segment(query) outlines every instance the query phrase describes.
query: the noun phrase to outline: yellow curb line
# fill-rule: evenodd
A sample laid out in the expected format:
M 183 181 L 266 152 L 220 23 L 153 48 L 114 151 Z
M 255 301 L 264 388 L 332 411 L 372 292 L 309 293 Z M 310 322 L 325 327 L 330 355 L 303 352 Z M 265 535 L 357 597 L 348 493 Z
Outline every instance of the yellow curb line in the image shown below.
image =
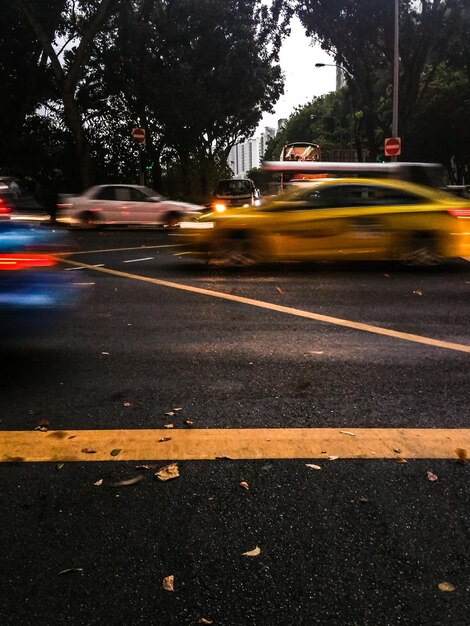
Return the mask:
M 328 462 L 329 455 L 346 459 L 383 459 L 402 458 L 457 459 L 457 449 L 464 449 L 470 453 L 470 429 L 316 428 L 232 429 L 182 429 L 90 430 L 42 431 L 4 431 L 0 433 L 0 462 L 132 461 L 209 460 L 219 459 L 323 459 Z

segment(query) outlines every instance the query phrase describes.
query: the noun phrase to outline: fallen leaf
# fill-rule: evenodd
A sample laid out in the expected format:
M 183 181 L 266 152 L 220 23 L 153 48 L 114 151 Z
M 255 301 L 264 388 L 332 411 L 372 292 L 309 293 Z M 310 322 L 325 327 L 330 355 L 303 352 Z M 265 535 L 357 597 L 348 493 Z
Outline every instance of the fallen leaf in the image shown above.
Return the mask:
M 95 450 L 88 448 L 84 448 L 80 451 L 83 453 L 91 454 L 96 453 L 96 450 Z
M 123 403 L 124 408 L 125 407 L 129 407 L 132 406 L 132 403 L 127 401 Z
M 444 592 L 451 592 L 455 590 L 455 586 L 452 583 L 444 581 L 440 583 L 439 582 L 438 587 L 439 589 Z
M 100 353 L 103 355 L 108 355 L 111 353 L 103 351 Z
M 284 293 L 284 291 L 281 287 L 277 286 L 276 287 L 276 291 L 277 289 L 278 293 Z
M 49 429 L 45 426 L 38 426 L 33 430 L 43 432 L 47 432 L 48 430 Z
M 64 463 L 58 463 L 56 466 L 56 470 L 60 470 L 64 467 Z
M 73 436 L 69 436 L 68 439 L 71 439 L 76 438 L 76 435 L 71 435 Z
M 201 617 L 198 623 L 200 624 L 209 625 L 213 624 L 213 621 L 211 620 L 209 620 L 203 617 Z
M 170 575 L 163 578 L 163 589 L 167 591 L 174 591 L 174 575 Z
M 114 457 L 115 456 L 119 455 L 121 451 L 121 449 L 113 449 L 110 453 L 110 455 Z
M 338 459 L 339 457 L 335 455 L 330 455 L 329 454 L 328 459 L 332 461 Z
M 259 547 L 257 545 L 253 550 L 242 553 L 243 556 L 252 557 L 254 557 L 259 555 L 261 551 Z
M 420 296 L 424 295 L 422 294 L 424 293 L 418 290 L 415 291 L 413 291 L 413 294 Z
M 164 428 L 169 429 L 170 429 L 174 428 L 174 424 L 170 423 L 172 424 L 168 424 L 164 425 Z
M 155 477 L 162 481 L 167 481 L 179 477 L 179 472 L 177 463 L 173 463 L 163 467 L 156 472 Z
M 190 427 L 194 425 L 192 424 L 194 424 L 192 420 L 185 420 L 184 423 L 185 424 L 188 426 L 190 426 Z
M 69 573 L 78 573 L 83 572 L 83 568 L 68 568 L 58 572 L 58 575 L 68 574 Z
M 100 479 L 94 483 L 92 483 L 96 486 L 101 486 L 103 483 L 103 479 Z
M 228 456 L 216 456 L 215 459 L 220 460 L 233 460 L 232 457 Z
M 393 451 L 398 454 L 402 453 L 401 452 L 401 449 L 397 448 L 394 448 Z
M 438 476 L 432 472 L 431 471 L 427 471 L 427 479 L 430 481 L 434 481 L 438 480 Z
M 356 436 L 356 434 L 350 431 L 340 431 L 340 435 L 341 434 L 352 436 Z
M 138 475 L 134 477 L 133 478 L 121 480 L 114 483 L 110 483 L 110 486 L 115 487 L 125 486 L 129 486 L 137 483 L 143 480 L 143 475 Z
M 240 481 L 240 487 L 245 488 L 243 489 L 249 490 L 249 486 L 247 482 L 246 481 L 242 481 L 241 483 Z
M 468 458 L 468 454 L 466 449 L 461 448 L 457 448 L 455 451 L 457 455 L 459 463 L 464 464 L 467 462 Z
M 181 407 L 177 407 L 172 409 L 174 413 L 175 412 L 178 412 L 184 409 Z
M 159 439 L 158 442 L 166 442 L 171 440 L 171 437 L 163 437 Z
M 310 469 L 317 470 L 321 470 L 321 466 L 313 464 L 304 464 Z
M 167 416 L 174 416 L 175 412 L 174 414 L 174 411 L 169 411 L 164 414 Z
M 406 464 L 408 461 L 405 459 L 401 457 L 396 457 L 395 460 L 396 463 L 401 464 Z

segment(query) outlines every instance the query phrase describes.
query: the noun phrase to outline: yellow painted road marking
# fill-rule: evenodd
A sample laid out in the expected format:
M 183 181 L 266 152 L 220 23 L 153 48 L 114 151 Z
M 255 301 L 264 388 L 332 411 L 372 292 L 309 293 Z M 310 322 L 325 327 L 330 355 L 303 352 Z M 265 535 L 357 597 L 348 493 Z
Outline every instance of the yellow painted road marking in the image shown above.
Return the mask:
M 322 459 L 328 461 L 328 455 L 349 459 L 364 458 L 370 459 L 389 458 L 426 458 L 457 459 L 456 449 L 461 448 L 470 452 L 470 429 L 406 429 L 360 428 L 356 429 L 322 428 L 276 428 L 272 429 L 174 429 L 98 430 L 36 431 L 4 431 L 0 433 L 0 462 L 115 461 L 213 460 L 217 458 L 246 459 Z M 121 450 L 116 456 L 112 456 L 111 451 Z
M 159 279 L 127 273 L 120 271 L 76 262 L 58 257 L 63 262 L 71 265 L 83 267 L 92 270 L 162 286 L 245 304 L 265 309 L 327 323 L 403 340 L 456 351 L 470 353 L 470 346 L 426 337 L 353 321 L 320 314 L 235 295 L 206 289 Z

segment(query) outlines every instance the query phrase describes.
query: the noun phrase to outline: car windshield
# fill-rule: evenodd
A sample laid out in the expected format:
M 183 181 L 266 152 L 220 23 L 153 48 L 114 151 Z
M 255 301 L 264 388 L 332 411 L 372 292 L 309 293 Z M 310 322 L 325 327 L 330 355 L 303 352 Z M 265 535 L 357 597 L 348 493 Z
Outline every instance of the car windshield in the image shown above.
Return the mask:
M 138 188 L 142 193 L 148 197 L 158 198 L 158 199 L 162 200 L 166 199 L 161 194 L 150 188 L 145 186 L 139 186 Z
M 251 181 L 247 180 L 242 180 L 230 179 L 228 180 L 222 180 L 218 182 L 216 193 L 218 195 L 238 195 L 247 194 L 251 193 L 252 189 L 252 185 Z

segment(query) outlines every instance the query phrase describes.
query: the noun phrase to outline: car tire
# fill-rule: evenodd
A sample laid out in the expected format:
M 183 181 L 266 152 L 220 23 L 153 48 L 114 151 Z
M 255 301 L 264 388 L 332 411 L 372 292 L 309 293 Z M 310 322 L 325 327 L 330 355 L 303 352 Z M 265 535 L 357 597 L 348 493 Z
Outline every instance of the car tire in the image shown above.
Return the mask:
M 167 214 L 165 221 L 165 227 L 168 228 L 175 228 L 177 225 L 181 220 L 181 216 L 178 212 L 174 211 L 172 211 Z
M 404 265 L 411 267 L 430 267 L 439 265 L 443 263 L 444 259 L 439 253 L 439 246 L 436 237 L 431 233 L 413 233 L 408 238 L 401 255 L 401 260 Z
M 101 225 L 99 220 L 94 213 L 90 212 L 91 211 L 86 211 L 81 214 L 79 220 L 80 218 L 80 227 L 87 229 L 96 229 Z
M 210 247 L 208 259 L 208 265 L 219 267 L 247 267 L 255 265 L 258 262 L 254 253 L 252 241 L 247 233 L 232 233 L 218 237 Z

